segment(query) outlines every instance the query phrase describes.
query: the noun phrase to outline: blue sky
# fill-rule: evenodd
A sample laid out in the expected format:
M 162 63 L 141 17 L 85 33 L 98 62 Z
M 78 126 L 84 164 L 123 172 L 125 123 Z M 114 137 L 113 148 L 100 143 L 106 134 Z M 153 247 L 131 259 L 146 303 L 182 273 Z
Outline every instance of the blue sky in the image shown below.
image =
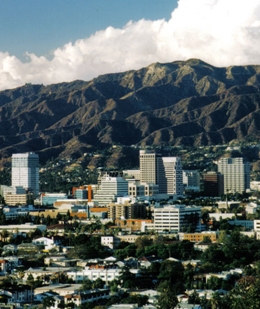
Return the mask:
M 260 64 L 260 0 L 243 1 L 239 0 L 94 0 L 0 0 L 0 90 L 17 87 L 26 83 L 43 84 L 47 85 L 52 83 L 69 82 L 77 79 L 89 80 L 102 74 L 119 72 L 147 67 L 152 63 L 159 62 L 163 63 L 192 58 L 197 58 L 216 66 L 225 66 L 255 64 Z
M 165 0 L 161 1 L 155 0 L 94 0 L 0 0 L 0 29 L 2 29 L 0 39 L 0 50 L 11 54 L 23 59 L 26 52 L 34 53 L 38 56 L 43 55 L 48 55 L 51 51 L 64 44 L 88 37 L 97 31 L 112 26 L 116 28 L 121 28 L 130 20 L 137 21 L 143 18 L 152 20 L 161 19 L 169 19 L 173 10 L 177 7 L 177 0 Z

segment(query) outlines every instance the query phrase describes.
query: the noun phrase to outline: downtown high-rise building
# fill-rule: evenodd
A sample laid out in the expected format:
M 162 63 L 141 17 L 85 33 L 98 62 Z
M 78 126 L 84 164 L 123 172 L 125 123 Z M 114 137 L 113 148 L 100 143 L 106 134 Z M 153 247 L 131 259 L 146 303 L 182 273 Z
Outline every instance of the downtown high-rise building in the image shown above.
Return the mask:
M 164 183 L 161 184 L 163 186 L 161 190 L 164 193 L 178 195 L 182 195 L 183 193 L 183 172 L 182 168 L 181 159 L 178 157 L 162 157 L 163 164 L 164 178 L 163 176 Z M 159 189 L 160 191 L 160 183 L 159 185 Z
M 183 177 L 181 161 L 179 157 L 163 157 L 159 154 L 150 150 L 140 150 L 140 157 L 139 155 L 140 163 L 140 183 L 153 183 L 159 185 L 159 193 L 164 194 L 170 194 L 183 195 Z
M 237 157 L 239 158 L 221 158 L 218 163 L 218 172 L 219 172 L 224 175 L 224 193 L 236 193 L 234 192 L 242 193 L 246 191 L 246 190 L 250 188 L 250 166 L 249 162 L 245 162 L 242 157 Z
M 12 155 L 12 187 L 22 187 L 31 192 L 36 196 L 39 194 L 39 158 L 37 154 L 31 152 L 27 153 L 20 153 Z
M 140 182 L 143 183 L 150 183 L 159 184 L 161 177 L 163 177 L 163 166 L 162 157 L 161 155 L 150 150 L 140 150 L 139 156 L 140 164 Z

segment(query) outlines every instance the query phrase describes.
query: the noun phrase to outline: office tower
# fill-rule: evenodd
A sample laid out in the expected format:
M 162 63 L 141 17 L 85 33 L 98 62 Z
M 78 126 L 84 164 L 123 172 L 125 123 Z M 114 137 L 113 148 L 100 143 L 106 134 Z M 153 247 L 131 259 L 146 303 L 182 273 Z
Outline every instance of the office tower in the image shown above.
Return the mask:
M 100 188 L 98 189 L 96 194 L 94 194 L 94 199 L 92 200 L 98 202 L 99 206 L 105 206 L 109 203 L 117 200 L 115 199 L 120 196 L 124 196 L 128 195 L 128 182 L 124 179 L 121 177 L 112 177 L 107 174 L 101 178 L 101 181 Z
M 159 189 L 161 193 L 173 194 L 178 195 L 183 195 L 183 174 L 181 160 L 179 157 L 162 157 L 164 175 L 160 179 L 163 181 L 159 182 Z
M 162 157 L 161 155 L 156 153 L 149 150 L 140 150 L 140 156 L 139 154 L 140 164 L 140 182 L 143 183 L 150 183 L 159 184 L 160 180 L 159 179 L 164 176 L 163 168 Z
M 203 175 L 204 190 L 204 194 L 205 196 L 220 197 L 224 194 L 224 175 L 218 172 L 211 171 L 204 174 Z
M 12 187 L 16 187 L 21 186 L 25 188 L 26 190 L 31 191 L 36 197 L 39 193 L 39 158 L 37 154 L 31 152 L 29 153 L 23 153 L 13 154 L 12 157 Z
M 180 158 L 176 157 L 162 157 L 161 154 L 156 153 L 149 150 L 140 150 L 140 183 L 153 183 L 159 185 L 159 193 L 164 194 L 170 194 L 183 195 L 183 186 L 182 177 L 183 179 L 182 171 L 182 167 Z
M 154 220 L 153 227 L 150 223 L 150 228 L 153 228 L 157 232 L 169 231 L 173 231 L 177 232 L 184 231 L 191 225 L 193 225 L 193 228 L 197 231 L 201 231 L 201 225 L 200 221 L 201 215 L 201 208 L 196 206 L 174 205 L 168 205 L 158 208 L 154 208 Z
M 233 192 L 231 193 L 239 192 L 237 193 L 242 193 L 248 189 L 250 188 L 250 165 L 248 162 L 244 162 L 243 157 L 238 157 L 240 158 L 222 158 L 218 163 L 218 172 L 219 172 L 224 175 L 224 193 Z
M 183 170 L 183 182 L 184 188 L 186 192 L 199 192 L 200 190 L 200 172 L 197 170 Z

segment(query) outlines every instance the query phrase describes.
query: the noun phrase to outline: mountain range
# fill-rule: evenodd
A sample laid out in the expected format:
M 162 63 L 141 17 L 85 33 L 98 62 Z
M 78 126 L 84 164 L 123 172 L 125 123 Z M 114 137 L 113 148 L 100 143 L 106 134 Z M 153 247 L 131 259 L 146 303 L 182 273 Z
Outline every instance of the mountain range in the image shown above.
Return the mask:
M 79 157 L 87 152 L 108 147 L 112 145 L 137 145 L 141 146 L 150 145 L 187 145 L 191 146 L 225 144 L 235 140 L 243 141 L 249 138 L 258 138 L 260 134 L 260 65 L 253 65 L 222 67 L 215 67 L 198 59 L 190 59 L 186 61 L 177 61 L 170 63 L 155 63 L 139 70 L 133 70 L 121 73 L 106 74 L 89 81 L 75 81 L 68 83 L 53 84 L 48 86 L 28 84 L 15 89 L 0 91 L 0 160 L 9 159 L 12 153 L 33 151 L 38 153 L 42 158 L 75 156 Z

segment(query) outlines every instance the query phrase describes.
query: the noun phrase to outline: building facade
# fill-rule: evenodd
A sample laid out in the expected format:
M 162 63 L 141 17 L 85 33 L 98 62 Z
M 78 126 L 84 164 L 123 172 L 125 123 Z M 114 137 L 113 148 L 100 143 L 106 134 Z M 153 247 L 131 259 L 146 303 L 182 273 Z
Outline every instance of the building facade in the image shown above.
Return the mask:
M 246 191 L 246 190 L 250 188 L 250 165 L 248 162 L 244 162 L 243 158 L 241 157 L 237 157 L 239 158 L 221 158 L 221 159 L 218 163 L 218 172 L 219 172 L 224 175 L 224 193 L 236 193 L 234 192 L 242 193 Z
M 164 176 L 163 175 L 163 165 L 162 158 L 161 154 L 156 153 L 150 150 L 140 150 L 139 156 L 140 164 L 140 182 L 143 183 L 150 183 L 159 184 L 159 179 Z
M 183 183 L 185 191 L 189 191 L 198 192 L 200 191 L 200 184 L 201 186 L 200 179 L 200 172 L 197 170 L 183 170 Z
M 36 197 L 39 193 L 39 158 L 37 154 L 31 152 L 29 153 L 20 153 L 12 155 L 12 187 L 17 187 L 21 186 L 27 190 L 32 192 Z
M 181 161 L 179 157 L 163 157 L 159 154 L 150 150 L 140 150 L 139 158 L 140 160 L 140 183 L 151 183 L 159 185 L 159 194 L 170 194 L 183 195 L 183 181 L 182 168 Z
M 111 202 L 117 201 L 116 200 L 116 198 L 120 196 L 124 196 L 128 195 L 128 183 L 124 178 L 120 177 L 112 177 L 106 174 L 101 178 L 101 182 L 100 187 L 94 195 L 94 197 L 93 201 L 98 203 L 99 206 L 105 206 Z
M 204 192 L 205 196 L 210 196 L 214 197 L 221 196 L 224 194 L 224 175 L 220 173 L 211 171 L 213 172 L 208 172 L 205 174 L 203 174 Z
M 142 228 L 142 232 L 145 232 L 147 230 L 152 230 L 159 233 L 168 232 L 183 232 L 187 229 L 192 225 L 197 232 L 201 232 L 201 208 L 196 206 L 174 205 L 167 205 L 163 207 L 154 208 L 154 223 L 150 224 L 143 222 Z
M 114 221 L 117 219 L 129 219 L 146 218 L 146 205 L 141 203 L 136 203 L 132 204 L 128 203 L 122 204 L 117 204 L 111 203 L 107 205 L 108 209 L 108 218 Z
M 160 193 L 172 194 L 177 195 L 183 195 L 183 174 L 181 160 L 179 157 L 163 157 L 162 159 L 164 172 L 162 177 L 159 179 L 161 179 L 161 183 L 159 183 L 159 189 Z

